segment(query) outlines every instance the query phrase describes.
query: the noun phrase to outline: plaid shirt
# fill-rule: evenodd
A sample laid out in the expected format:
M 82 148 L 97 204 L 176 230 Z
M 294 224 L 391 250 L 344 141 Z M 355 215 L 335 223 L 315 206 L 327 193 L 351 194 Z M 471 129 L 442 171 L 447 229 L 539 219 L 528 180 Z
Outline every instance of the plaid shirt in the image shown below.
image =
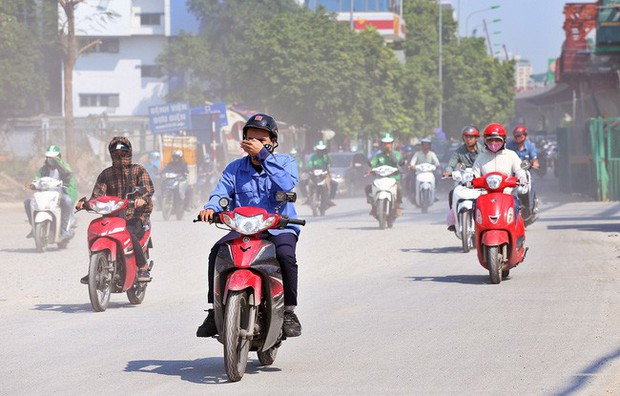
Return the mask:
M 136 164 L 131 164 L 131 157 L 123 158 L 123 165 L 116 164 L 103 170 L 98 177 L 92 192 L 91 199 L 106 195 L 117 196 L 121 198 L 126 198 L 126 194 L 132 190 L 136 186 L 145 186 L 146 192 L 141 195 L 135 194 L 133 198 L 143 198 L 146 202 L 142 207 L 138 208 L 129 207 L 126 212 L 126 218 L 129 219 L 133 217 L 140 218 L 144 225 L 148 223 L 153 207 L 152 199 L 151 198 L 154 192 L 154 186 L 148 173 L 143 166 Z

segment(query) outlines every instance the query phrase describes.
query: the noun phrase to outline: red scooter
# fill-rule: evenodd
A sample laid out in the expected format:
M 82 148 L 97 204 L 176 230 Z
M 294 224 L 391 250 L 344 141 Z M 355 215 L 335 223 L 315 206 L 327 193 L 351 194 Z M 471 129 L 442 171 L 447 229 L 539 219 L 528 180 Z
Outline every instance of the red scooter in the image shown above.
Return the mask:
M 105 311 L 108 306 L 111 293 L 119 293 L 126 292 L 130 304 L 140 304 L 143 300 L 148 282 L 138 282 L 136 262 L 130 235 L 126 228 L 126 221 L 120 212 L 126 209 L 129 205 L 133 205 L 133 201 L 113 196 L 102 196 L 84 203 L 84 209 L 90 212 L 101 214 L 102 216 L 92 221 L 88 228 L 88 242 L 90 258 L 88 281 L 89 297 L 94 311 L 99 312 Z M 149 250 L 152 246 L 149 227 L 140 242 L 147 261 L 149 258 Z M 152 267 L 154 262 L 150 261 L 149 271 Z
M 523 220 L 516 209 L 514 196 L 503 192 L 505 188 L 518 186 L 518 181 L 517 177 L 509 177 L 502 173 L 496 172 L 491 172 L 482 177 L 473 179 L 473 187 L 484 189 L 488 192 L 479 196 L 476 201 L 475 214 L 475 227 L 477 254 L 480 264 L 489 271 L 491 282 L 498 285 L 503 278 L 507 277 L 511 268 L 516 266 L 524 260 L 527 252 L 525 246 L 525 230 Z
M 283 228 L 290 224 L 305 225 L 305 220 L 291 219 L 277 214 L 272 214 L 259 207 L 238 207 L 231 211 L 226 210 L 230 202 L 227 198 L 222 198 L 219 203 L 225 211 L 214 214 L 212 223 L 223 224 L 229 229 L 237 232 L 240 236 L 227 242 L 220 248 L 215 263 L 214 286 L 214 308 L 215 320 L 219 335 L 217 340 L 224 345 L 225 372 L 232 382 L 238 381 L 243 377 L 247 363 L 249 351 L 256 351 L 261 364 L 270 365 L 274 362 L 279 346 L 284 338 L 282 331 L 284 312 L 284 293 L 281 269 L 276 257 L 275 247 L 271 242 L 260 237 L 266 230 L 274 228 Z M 278 192 L 276 199 L 280 202 L 293 202 L 297 199 L 295 193 Z

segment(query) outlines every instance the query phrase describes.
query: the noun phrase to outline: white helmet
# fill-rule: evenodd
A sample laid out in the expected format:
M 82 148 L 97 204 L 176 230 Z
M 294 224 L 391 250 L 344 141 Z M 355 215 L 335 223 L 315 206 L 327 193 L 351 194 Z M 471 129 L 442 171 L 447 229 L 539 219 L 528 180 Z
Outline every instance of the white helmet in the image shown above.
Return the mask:
M 172 152 L 172 157 L 176 157 L 181 158 L 183 157 L 183 152 L 180 150 L 176 150 Z

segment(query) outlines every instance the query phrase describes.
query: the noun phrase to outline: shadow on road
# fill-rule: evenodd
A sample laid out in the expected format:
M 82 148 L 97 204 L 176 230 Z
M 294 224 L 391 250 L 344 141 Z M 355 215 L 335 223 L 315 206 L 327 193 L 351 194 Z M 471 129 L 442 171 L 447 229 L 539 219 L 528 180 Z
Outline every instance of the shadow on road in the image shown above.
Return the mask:
M 571 383 L 565 388 L 555 394 L 564 396 L 573 395 L 586 386 L 592 379 L 592 375 L 595 375 L 600 372 L 605 365 L 612 362 L 612 361 L 620 358 L 620 347 L 614 351 L 591 363 L 591 364 L 575 375 Z
M 211 357 L 209 358 L 190 360 L 141 360 L 128 362 L 125 368 L 124 372 L 135 372 L 150 373 L 171 376 L 178 376 L 181 380 L 201 384 L 220 384 L 229 382 L 224 370 L 224 359 L 221 357 Z M 280 369 L 270 366 L 260 366 L 259 360 L 249 360 L 247 365 L 245 374 L 255 374 L 261 372 L 280 371 Z
M 577 224 L 557 225 L 553 225 L 547 226 L 547 230 L 562 230 L 573 229 L 582 231 L 586 231 L 605 232 L 611 233 L 615 232 L 620 233 L 620 223 L 591 223 L 589 224 Z
M 486 275 L 459 275 L 437 276 L 438 277 L 430 276 L 411 276 L 405 278 L 412 281 L 421 282 L 434 282 L 449 283 L 472 284 L 490 284 L 489 277 L 487 273 Z M 510 279 L 508 276 L 506 280 Z
M 28 253 L 26 254 L 35 253 L 39 254 L 38 253 L 36 249 L 36 248 L 9 248 L 5 249 L 0 249 L 0 252 L 13 253 Z M 48 250 L 51 252 L 58 250 L 56 249 L 51 249 L 53 250 Z
M 94 312 L 90 303 L 86 303 L 82 304 L 36 304 L 33 310 L 45 311 L 49 311 L 72 314 L 79 313 L 90 312 Z M 134 308 L 135 305 L 128 303 L 115 303 L 111 302 L 107 309 L 108 310 L 122 308 Z
M 455 246 L 448 246 L 450 247 L 428 248 L 405 248 L 401 249 L 402 252 L 409 253 L 409 252 L 416 253 L 434 254 L 439 253 L 444 253 L 442 254 L 451 253 L 462 253 L 463 251 L 461 247 Z

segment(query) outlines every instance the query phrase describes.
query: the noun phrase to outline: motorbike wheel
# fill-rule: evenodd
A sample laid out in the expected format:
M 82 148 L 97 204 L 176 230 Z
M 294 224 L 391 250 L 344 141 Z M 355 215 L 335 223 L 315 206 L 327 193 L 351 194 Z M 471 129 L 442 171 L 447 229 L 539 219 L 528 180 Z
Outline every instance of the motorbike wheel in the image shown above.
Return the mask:
M 469 211 L 464 211 L 459 214 L 461 227 L 461 236 L 462 246 L 464 253 L 468 253 L 470 250 L 470 242 L 469 231 L 470 215 Z
M 184 206 L 183 202 L 179 202 L 175 209 L 176 215 L 177 220 L 181 221 L 183 219 L 184 213 Z M 179 201 L 181 201 L 180 199 L 179 197 Z
M 172 212 L 174 205 L 174 197 L 172 192 L 167 190 L 164 194 L 162 205 L 162 210 L 163 220 L 168 221 Z
M 310 199 L 310 204 L 312 211 L 313 216 L 315 216 L 315 217 L 319 215 L 319 206 L 320 204 L 319 195 L 315 188 L 315 191 L 311 194 Z
M 501 261 L 499 253 L 499 246 L 491 246 L 487 248 L 487 261 L 491 282 L 494 284 L 499 284 L 502 279 Z
M 98 252 L 91 256 L 89 268 L 89 280 L 88 284 L 90 301 L 94 311 L 97 312 L 102 312 L 106 310 L 108 306 L 110 298 L 112 286 L 112 277 L 109 268 L 110 264 L 106 253 L 102 252 Z
M 127 290 L 126 294 L 130 303 L 135 305 L 140 304 L 143 302 L 145 295 L 147 283 L 143 282 L 139 282 L 134 284 L 131 288 Z
M 35 223 L 34 228 L 34 236 L 36 248 L 37 252 L 43 252 L 47 250 L 47 246 L 49 242 L 48 239 L 49 235 L 50 223 L 49 221 L 45 221 L 41 223 Z
M 278 348 L 279 347 L 273 347 L 265 351 L 259 351 L 257 352 L 258 358 L 261 364 L 264 365 L 270 365 L 274 363 L 277 354 Z
M 387 207 L 388 203 L 386 199 L 379 199 L 376 203 L 377 207 L 376 207 L 378 222 L 379 220 L 379 228 L 381 229 L 385 229 L 387 224 Z
M 423 190 L 420 195 L 421 195 L 420 204 L 422 213 L 428 213 L 428 208 L 430 205 L 430 191 L 428 190 Z
M 238 382 L 243 376 L 246 368 L 251 341 L 245 336 L 253 332 L 249 328 L 249 309 L 247 292 L 243 291 L 234 291 L 229 294 L 225 308 L 223 339 L 224 339 L 224 349 L 225 371 L 231 382 Z

